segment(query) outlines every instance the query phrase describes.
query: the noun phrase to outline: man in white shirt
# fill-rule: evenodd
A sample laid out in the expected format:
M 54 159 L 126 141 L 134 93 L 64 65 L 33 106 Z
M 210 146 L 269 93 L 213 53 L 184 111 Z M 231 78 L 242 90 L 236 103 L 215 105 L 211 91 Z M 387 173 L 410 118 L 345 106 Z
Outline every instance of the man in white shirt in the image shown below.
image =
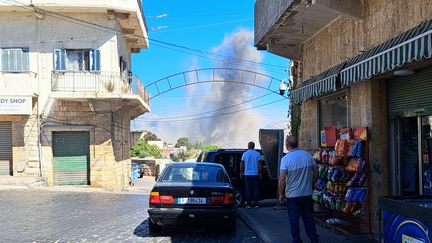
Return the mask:
M 245 178 L 246 208 L 254 207 L 258 207 L 259 193 L 259 181 L 262 177 L 262 173 L 261 168 L 262 157 L 260 153 L 254 150 L 255 146 L 254 142 L 249 142 L 247 151 L 243 153 L 241 160 L 240 169 L 240 177 Z
M 282 204 L 286 203 L 287 207 L 293 243 L 301 242 L 299 222 L 301 216 L 306 233 L 311 242 L 319 242 L 319 237 L 316 233 L 316 228 L 313 216 L 312 186 L 312 182 L 316 174 L 316 164 L 311 154 L 297 147 L 297 139 L 293 136 L 287 136 L 285 143 L 288 152 L 281 160 L 279 180 L 279 200 Z

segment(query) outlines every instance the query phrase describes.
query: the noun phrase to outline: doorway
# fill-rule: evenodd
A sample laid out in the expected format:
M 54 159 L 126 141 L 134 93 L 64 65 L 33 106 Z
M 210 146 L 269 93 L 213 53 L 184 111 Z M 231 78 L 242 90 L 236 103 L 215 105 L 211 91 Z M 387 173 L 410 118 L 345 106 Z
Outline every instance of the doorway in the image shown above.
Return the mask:
M 432 122 L 432 116 L 418 116 L 412 117 L 399 118 L 391 121 L 392 125 L 391 127 L 393 134 L 393 148 L 391 151 L 393 154 L 391 161 L 395 164 L 392 175 L 395 187 L 393 194 L 404 196 L 415 195 L 432 195 L 432 132 L 431 128 Z

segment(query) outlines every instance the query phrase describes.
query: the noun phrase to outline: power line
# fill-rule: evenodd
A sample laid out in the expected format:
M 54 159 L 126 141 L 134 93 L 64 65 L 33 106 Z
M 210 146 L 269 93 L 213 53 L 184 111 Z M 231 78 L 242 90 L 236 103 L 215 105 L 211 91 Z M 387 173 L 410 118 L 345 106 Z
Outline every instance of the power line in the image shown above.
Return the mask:
M 0 0 L 0 1 L 7 2 L 15 6 L 28 10 L 33 11 L 36 9 L 41 10 L 46 14 L 52 17 L 61 19 L 65 21 L 72 20 L 87 24 L 85 27 L 91 28 L 91 26 L 95 26 L 104 29 L 114 31 L 115 33 L 119 33 L 123 35 L 118 29 L 113 28 L 99 24 L 68 16 L 57 13 L 41 8 L 33 6 L 33 8 L 29 7 L 21 6 L 26 4 L 19 1 L 13 0 Z M 286 68 L 285 66 L 263 63 L 232 57 L 225 56 L 205 51 L 184 46 L 155 39 L 143 37 L 151 41 L 157 42 L 166 45 L 195 52 L 206 53 L 204 54 L 210 55 L 217 56 L 221 58 L 235 60 L 241 62 L 251 63 L 254 64 L 266 66 L 282 68 Z M 138 35 L 133 33 L 133 37 L 134 36 L 142 38 L 143 36 Z M 22 5 L 13 4 L 12 2 L 18 3 Z M 73 22 L 72 23 L 78 24 L 80 23 Z M 96 29 L 102 31 L 104 30 L 98 29 Z
M 285 99 L 285 98 L 270 102 L 260 105 L 244 109 L 231 112 L 225 113 L 220 114 L 211 116 L 194 118 L 188 119 L 172 120 L 162 121 L 164 120 L 158 121 L 154 120 L 152 121 L 148 121 L 143 118 L 137 118 L 134 120 L 141 120 L 144 122 L 181 122 L 199 120 L 213 118 L 222 116 L 226 116 L 231 115 L 237 113 L 243 112 L 249 110 L 262 107 L 279 102 L 287 99 Z
M 269 93 L 258 97 L 235 104 L 217 109 L 215 110 L 199 113 L 183 115 L 181 116 L 171 117 L 167 117 L 161 118 L 165 120 L 182 118 L 186 117 L 204 115 L 202 114 L 207 114 L 212 113 L 223 110 L 238 106 L 252 101 L 262 98 L 271 94 L 273 93 Z
M 242 19 L 230 20 L 227 21 L 215 23 L 203 25 L 194 26 L 186 27 L 182 28 L 165 30 L 161 31 L 153 32 L 155 34 L 171 32 L 186 31 L 186 30 L 197 29 L 208 27 L 216 26 L 221 25 L 232 23 L 242 22 L 244 21 L 254 19 L 252 18 L 246 18 Z

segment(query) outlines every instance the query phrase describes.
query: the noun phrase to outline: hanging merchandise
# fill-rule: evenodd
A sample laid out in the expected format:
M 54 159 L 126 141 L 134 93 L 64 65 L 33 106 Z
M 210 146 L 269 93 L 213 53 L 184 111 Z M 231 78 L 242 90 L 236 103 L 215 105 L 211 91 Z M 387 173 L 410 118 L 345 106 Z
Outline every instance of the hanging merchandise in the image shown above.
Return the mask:
M 368 194 L 369 190 L 368 171 L 367 132 L 367 128 L 344 128 L 337 131 L 333 131 L 333 126 L 328 126 L 323 132 L 326 142 L 326 146 L 318 149 L 314 155 L 314 158 L 318 164 L 318 179 L 314 182 L 313 200 L 317 207 L 323 209 L 317 218 L 320 222 L 329 224 L 337 229 L 350 233 L 367 233 L 371 231 L 370 218 L 370 206 Z M 334 146 L 329 144 L 329 134 L 336 135 L 335 138 Z M 332 219 L 337 219 L 345 222 L 344 224 L 334 223 Z

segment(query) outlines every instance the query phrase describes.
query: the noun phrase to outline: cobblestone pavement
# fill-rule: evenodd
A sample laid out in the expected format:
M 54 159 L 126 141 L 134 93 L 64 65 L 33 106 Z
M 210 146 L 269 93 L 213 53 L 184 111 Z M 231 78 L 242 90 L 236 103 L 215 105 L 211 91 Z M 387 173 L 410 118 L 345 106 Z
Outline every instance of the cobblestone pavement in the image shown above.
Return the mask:
M 179 230 L 171 229 L 160 235 L 150 235 L 148 231 L 147 212 L 148 195 L 142 194 L 124 194 L 92 192 L 75 192 L 40 190 L 0 190 L 0 242 L 249 242 L 261 242 L 253 232 L 239 221 L 236 234 L 227 234 L 206 229 L 194 230 Z

